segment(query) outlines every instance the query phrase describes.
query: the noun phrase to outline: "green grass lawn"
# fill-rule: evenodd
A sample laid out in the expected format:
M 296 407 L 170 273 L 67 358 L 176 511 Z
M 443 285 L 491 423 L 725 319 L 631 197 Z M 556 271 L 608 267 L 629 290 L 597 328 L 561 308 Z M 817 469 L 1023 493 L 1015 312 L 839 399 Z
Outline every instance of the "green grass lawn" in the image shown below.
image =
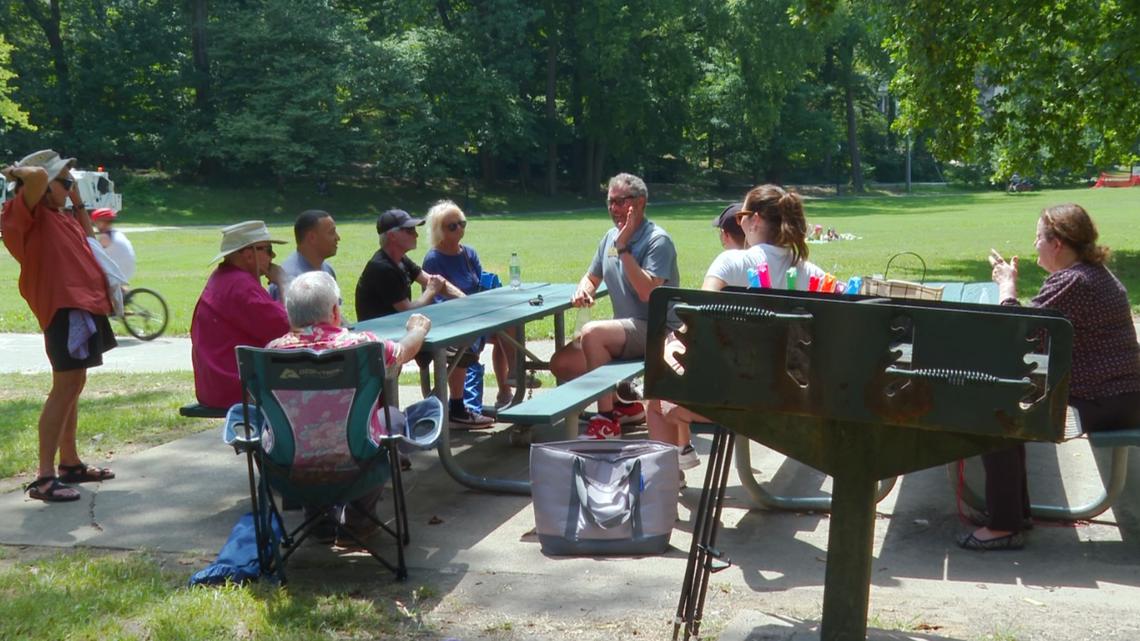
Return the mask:
M 859 240 L 811 245 L 811 260 L 840 277 L 882 273 L 890 256 L 901 251 L 916 251 L 926 259 L 929 280 L 988 280 L 990 268 L 985 258 L 991 246 L 1008 255 L 1033 256 L 1034 221 L 1042 207 L 1063 202 L 1077 202 L 1089 209 L 1100 227 L 1102 242 L 1115 249 L 1112 267 L 1130 291 L 1134 308 L 1140 305 L 1140 227 L 1132 220 L 1140 206 L 1140 193 L 1129 189 L 1076 189 L 1010 195 L 1001 192 L 937 193 L 908 196 L 848 197 L 812 200 L 807 203 L 808 222 L 859 236 Z M 473 216 L 465 240 L 479 251 L 485 269 L 505 274 L 511 251 L 519 251 L 525 281 L 574 282 L 583 274 L 599 239 L 610 223 L 599 199 L 595 209 Z M 172 317 L 168 333 L 186 335 L 194 304 L 211 269 L 220 238 L 219 226 L 182 226 L 176 229 L 130 233 L 131 225 L 125 225 L 140 258 L 135 284 L 160 290 L 167 299 Z M 697 287 L 719 247 L 711 221 L 722 206 L 717 203 L 652 206 L 648 214 L 670 232 L 677 244 L 683 286 Z M 362 267 L 377 247 L 373 214 L 357 212 L 337 217 L 342 239 L 339 254 L 333 259 L 343 291 L 347 318 L 355 318 L 353 291 Z M 0 254 L 0 282 L 8 283 L 8 295 L 0 297 L 0 331 L 38 331 L 37 325 L 15 288 L 18 266 L 5 251 Z M 144 218 L 155 224 L 186 224 L 192 201 L 182 206 L 150 212 Z M 249 211 L 250 218 L 269 212 L 274 235 L 291 239 L 291 214 L 274 214 L 263 209 Z M 1035 291 L 1045 274 L 1028 259 L 1023 263 L 1023 294 Z M 530 338 L 552 334 L 551 321 L 528 328 Z M 901 260 L 890 276 L 917 278 Z M 202 204 L 192 219 L 199 220 L 198 211 L 208 211 L 211 202 L 202 191 Z M 426 243 L 426 233 L 412 258 L 422 259 Z M 172 200 L 189 200 L 184 187 L 171 196 Z M 605 316 L 610 312 L 605 302 L 594 314 Z
M 185 589 L 190 563 L 203 566 L 209 562 L 198 559 L 170 563 L 168 559 L 143 553 L 105 554 L 85 551 L 57 552 L 38 559 L 6 560 L 0 554 L 0 638 L 10 641 L 45 639 L 148 639 L 192 641 L 212 641 L 220 639 L 255 639 L 267 641 L 306 641 L 312 639 L 381 639 L 402 640 L 440 638 L 421 622 L 422 610 L 434 597 L 429 589 L 383 580 L 361 584 L 345 579 L 333 586 L 292 584 L 288 591 L 267 585 Z
M 111 455 L 158 445 L 216 425 L 216 421 L 178 417 L 177 408 L 193 400 L 192 372 L 123 374 L 115 372 L 91 374 L 79 405 L 79 450 L 89 463 L 97 464 Z M 50 373 L 38 374 L 5 374 L 5 383 L 0 389 L 0 478 L 10 477 L 20 472 L 34 472 L 37 458 L 38 418 L 51 383 Z

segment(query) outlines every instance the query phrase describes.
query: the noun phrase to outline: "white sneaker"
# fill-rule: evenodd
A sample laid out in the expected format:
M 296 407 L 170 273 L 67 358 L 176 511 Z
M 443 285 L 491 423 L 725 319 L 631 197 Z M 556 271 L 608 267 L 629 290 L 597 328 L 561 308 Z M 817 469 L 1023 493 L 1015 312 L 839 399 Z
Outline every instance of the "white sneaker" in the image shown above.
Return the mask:
M 478 412 L 468 409 L 465 413 L 461 414 L 453 413 L 450 417 L 450 428 L 456 430 L 468 430 L 485 429 L 491 427 L 495 421 L 491 418 L 484 415 Z
M 679 467 L 683 470 L 691 469 L 699 466 L 700 462 L 699 458 L 692 444 L 691 443 L 682 448 L 678 448 L 679 452 Z

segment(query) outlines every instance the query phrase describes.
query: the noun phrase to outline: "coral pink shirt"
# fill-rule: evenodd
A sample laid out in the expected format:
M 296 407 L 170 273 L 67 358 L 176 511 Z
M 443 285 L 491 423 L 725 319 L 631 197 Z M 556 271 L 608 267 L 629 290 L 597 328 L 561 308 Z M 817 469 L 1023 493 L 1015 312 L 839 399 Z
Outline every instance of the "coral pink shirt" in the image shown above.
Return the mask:
M 402 352 L 401 346 L 393 341 L 380 339 L 371 332 L 352 332 L 345 328 L 322 322 L 311 326 L 295 330 L 270 342 L 266 347 L 272 349 L 300 349 L 305 348 L 317 351 L 347 347 L 366 342 L 380 342 L 384 344 L 384 366 L 389 367 L 395 365 Z
M 105 276 L 87 242 L 87 237 L 78 221 L 72 216 L 47 205 L 45 198 L 29 211 L 21 189 L 4 207 L 0 220 L 4 244 L 20 265 L 19 289 L 42 329 L 46 329 L 57 311 L 64 308 L 81 309 L 97 315 L 111 315 L 111 309 Z
M 285 308 L 279 302 L 272 300 L 257 278 L 244 270 L 222 263 L 211 275 L 195 307 L 191 325 L 192 355 L 196 395 L 199 403 L 211 407 L 226 408 L 242 400 L 235 348 L 240 345 L 260 347 L 290 330 Z

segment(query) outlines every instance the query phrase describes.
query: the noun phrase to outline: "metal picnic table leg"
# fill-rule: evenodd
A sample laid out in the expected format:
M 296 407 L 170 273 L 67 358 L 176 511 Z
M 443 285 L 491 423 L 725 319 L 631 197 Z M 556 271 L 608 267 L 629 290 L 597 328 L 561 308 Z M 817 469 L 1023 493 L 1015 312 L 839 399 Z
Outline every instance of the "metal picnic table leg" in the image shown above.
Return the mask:
M 437 447 L 441 463 L 446 471 L 457 481 L 470 488 L 483 491 L 530 495 L 530 482 L 504 479 L 494 479 L 476 476 L 462 469 L 455 460 L 451 451 L 450 438 L 448 390 L 447 380 L 448 372 L 446 350 L 436 350 L 433 355 L 434 388 L 432 392 L 443 404 L 443 427 Z
M 814 497 L 774 495 L 765 489 L 756 478 L 752 468 L 750 448 L 751 441 L 745 441 L 735 448 L 735 464 L 740 482 L 758 508 L 799 512 L 831 512 L 834 496 L 820 496 Z M 874 502 L 879 503 L 892 491 L 897 481 L 897 477 L 891 477 L 878 482 Z

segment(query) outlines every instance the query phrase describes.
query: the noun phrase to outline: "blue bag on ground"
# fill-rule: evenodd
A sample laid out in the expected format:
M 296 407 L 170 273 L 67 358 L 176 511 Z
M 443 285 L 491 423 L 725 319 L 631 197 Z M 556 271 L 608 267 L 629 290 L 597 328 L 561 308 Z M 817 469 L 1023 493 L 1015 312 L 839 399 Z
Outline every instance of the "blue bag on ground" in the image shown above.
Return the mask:
M 260 574 L 253 514 L 245 513 L 235 525 L 213 564 L 191 576 L 189 585 L 218 585 L 228 582 L 241 583 L 258 579 Z M 271 519 L 272 533 L 271 549 L 265 550 L 266 554 L 271 556 L 283 535 L 282 527 L 279 518 Z
M 466 407 L 478 412 L 483 412 L 484 379 L 485 367 L 480 363 L 476 363 L 467 367 L 464 388 L 464 403 Z M 480 291 L 494 289 L 502 287 L 502 283 L 498 275 L 492 272 L 481 272 Z

